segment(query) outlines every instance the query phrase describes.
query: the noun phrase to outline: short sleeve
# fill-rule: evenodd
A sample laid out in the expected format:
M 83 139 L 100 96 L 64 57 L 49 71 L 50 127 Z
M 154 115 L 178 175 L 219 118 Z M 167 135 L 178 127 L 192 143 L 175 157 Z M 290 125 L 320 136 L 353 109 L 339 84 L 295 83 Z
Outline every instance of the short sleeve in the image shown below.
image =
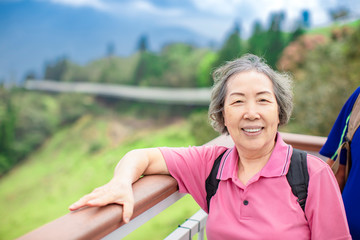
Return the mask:
M 179 192 L 185 193 L 189 193 L 200 206 L 202 209 L 206 209 L 206 198 L 205 181 L 210 172 L 215 160 L 226 148 L 218 146 L 201 146 L 199 147 L 177 148 L 159 148 L 162 153 L 171 176 L 177 180 L 179 187 Z
M 305 211 L 311 232 L 311 239 L 351 239 L 350 235 L 343 202 L 339 188 L 335 178 L 329 166 L 321 160 L 308 154 L 309 173 L 310 177 L 308 192 L 308 196 Z

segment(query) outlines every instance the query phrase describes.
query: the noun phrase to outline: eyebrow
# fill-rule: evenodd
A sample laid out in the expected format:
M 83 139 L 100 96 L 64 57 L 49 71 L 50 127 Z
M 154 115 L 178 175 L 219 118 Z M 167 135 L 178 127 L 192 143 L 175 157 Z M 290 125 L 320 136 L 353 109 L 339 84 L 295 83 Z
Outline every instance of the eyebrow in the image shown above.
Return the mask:
M 266 91 L 262 91 L 255 94 L 258 96 L 259 95 L 264 95 L 262 94 L 268 95 L 272 95 L 272 92 L 265 90 Z M 229 95 L 230 96 L 235 96 L 233 95 L 237 96 L 235 95 L 245 96 L 245 94 L 241 92 L 234 92 Z

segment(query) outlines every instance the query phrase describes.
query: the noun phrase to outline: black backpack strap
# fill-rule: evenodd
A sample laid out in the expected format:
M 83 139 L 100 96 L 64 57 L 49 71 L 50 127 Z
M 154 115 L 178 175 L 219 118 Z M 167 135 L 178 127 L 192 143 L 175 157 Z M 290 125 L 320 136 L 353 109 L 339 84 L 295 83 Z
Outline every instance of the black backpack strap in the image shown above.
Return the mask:
M 293 149 L 293 153 L 291 159 L 289 170 L 286 176 L 293 193 L 298 199 L 297 201 L 298 201 L 303 211 L 305 211 L 305 207 L 307 196 L 308 190 L 309 176 L 307 166 L 307 152 L 296 149 Z
M 206 190 L 207 194 L 206 199 L 207 201 L 208 211 L 209 213 L 210 207 L 210 200 L 215 194 L 217 190 L 219 183 L 220 180 L 219 180 L 216 178 L 220 164 L 222 158 L 226 151 L 225 151 L 220 155 L 218 156 L 214 163 L 211 171 L 206 180 L 205 185 Z
M 293 194 L 298 198 L 297 202 L 298 201 L 302 209 L 305 210 L 305 205 L 307 196 L 308 188 L 309 176 L 307 166 L 307 152 L 296 149 L 293 149 L 293 153 L 291 159 L 289 170 L 286 176 L 289 184 L 291 187 Z M 208 211 L 210 211 L 210 200 L 216 193 L 218 186 L 220 180 L 216 178 L 220 164 L 222 158 L 226 151 L 224 151 L 215 161 L 211 171 L 206 180 L 205 185 L 206 190 L 207 194 L 206 199 L 207 201 Z

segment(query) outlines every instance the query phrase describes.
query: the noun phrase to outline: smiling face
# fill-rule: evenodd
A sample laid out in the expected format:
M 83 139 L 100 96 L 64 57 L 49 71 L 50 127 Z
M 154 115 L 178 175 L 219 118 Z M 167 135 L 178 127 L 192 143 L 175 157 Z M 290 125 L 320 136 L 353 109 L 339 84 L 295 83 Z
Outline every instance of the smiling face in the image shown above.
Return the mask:
M 249 154 L 253 156 L 258 155 L 266 154 L 270 152 L 274 146 L 279 122 L 279 116 L 278 107 L 271 80 L 264 74 L 253 71 L 239 73 L 232 76 L 228 80 L 223 113 L 225 125 L 234 142 L 239 153 Z

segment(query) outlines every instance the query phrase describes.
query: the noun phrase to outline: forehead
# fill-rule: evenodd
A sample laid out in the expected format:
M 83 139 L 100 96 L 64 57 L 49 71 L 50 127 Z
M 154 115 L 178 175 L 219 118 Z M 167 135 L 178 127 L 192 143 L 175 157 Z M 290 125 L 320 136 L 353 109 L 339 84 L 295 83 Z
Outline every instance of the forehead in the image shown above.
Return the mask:
M 267 92 L 274 93 L 273 84 L 269 77 L 265 74 L 254 71 L 245 71 L 247 72 L 243 72 L 237 73 L 233 75 L 228 79 L 227 84 L 227 95 L 228 95 L 234 92 L 242 92 L 240 93 L 249 92 Z

